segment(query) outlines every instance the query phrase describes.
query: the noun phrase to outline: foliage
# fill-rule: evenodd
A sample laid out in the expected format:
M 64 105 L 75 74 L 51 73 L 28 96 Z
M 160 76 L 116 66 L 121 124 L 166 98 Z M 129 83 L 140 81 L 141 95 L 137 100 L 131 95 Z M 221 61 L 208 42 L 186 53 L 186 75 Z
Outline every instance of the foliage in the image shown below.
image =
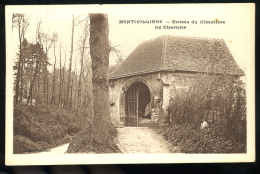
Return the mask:
M 18 69 L 18 64 L 21 57 L 21 74 L 20 72 L 21 83 L 19 86 L 21 93 L 18 94 L 23 95 L 19 97 L 22 97 L 27 98 L 29 94 L 28 93 L 28 89 L 30 84 L 32 84 L 33 77 L 34 73 L 37 78 L 42 78 L 42 74 L 43 74 L 45 69 L 50 63 L 48 62 L 48 58 L 46 54 L 43 50 L 43 49 L 39 43 L 36 44 L 30 43 L 26 40 L 28 39 L 24 39 L 21 46 L 21 53 L 18 53 L 18 55 L 19 59 L 15 62 L 16 66 L 15 65 L 14 70 Z M 38 66 L 37 71 L 36 73 L 36 66 Z M 15 84 L 17 83 L 15 80 Z M 17 75 L 17 73 L 14 74 Z
M 13 14 L 13 27 L 17 27 L 19 32 L 22 27 L 22 32 L 19 33 L 19 51 L 17 54 L 18 59 L 15 60 L 14 73 L 17 77 L 14 81 L 15 90 L 14 103 L 14 153 L 24 153 L 27 149 L 28 151 L 43 150 L 67 142 L 65 135 L 74 136 L 89 124 L 89 120 L 93 118 L 93 95 L 91 63 L 89 53 L 88 41 L 89 37 L 89 20 L 84 16 L 83 20 L 77 16 L 75 24 L 73 15 L 72 38 L 70 56 L 69 60 L 70 66 L 66 68 L 66 49 L 62 55 L 62 46 L 60 46 L 59 53 L 59 61 L 56 60 L 55 44 L 58 39 L 58 34 L 54 32 L 52 36 L 42 31 L 41 27 L 42 21 L 40 20 L 37 22 L 35 42 L 30 42 L 24 37 L 26 29 L 29 24 L 29 19 L 23 14 Z M 48 53 L 51 47 L 54 51 L 55 62 L 53 66 L 53 72 L 49 71 L 49 57 Z M 80 31 L 78 45 L 76 50 L 73 50 L 74 41 L 73 43 L 74 26 Z M 109 45 L 107 48 L 115 52 L 119 51 Z M 29 102 L 31 99 L 35 100 L 35 106 L 29 106 L 34 104 Z M 80 54 L 80 62 L 75 58 Z M 72 67 L 72 59 L 74 63 L 75 68 Z M 78 55 L 73 54 L 77 49 Z M 80 63 L 80 68 L 77 70 L 78 63 Z M 57 69 L 56 63 L 60 65 Z
M 245 118 L 246 106 L 244 83 L 237 77 L 226 77 L 222 75 L 209 76 L 199 75 L 190 80 L 192 84 L 189 89 L 183 90 L 175 90 L 175 96 L 171 98 L 169 111 L 171 114 L 173 120 L 178 123 L 188 122 L 192 124 L 198 124 L 204 119 L 210 122 L 215 121 L 223 121 L 226 125 L 231 120 L 236 121 Z
M 23 153 L 28 150 L 32 151 L 45 149 L 63 144 L 64 143 L 69 142 L 65 135 L 74 136 L 83 129 L 87 127 L 91 119 L 91 116 L 88 116 L 84 113 L 77 113 L 66 110 L 61 108 L 50 106 L 37 106 L 17 105 L 14 109 L 14 153 Z
M 166 132 L 165 136 L 170 143 L 174 146 L 179 148 L 181 153 L 246 153 L 246 120 L 241 120 L 238 125 L 239 130 L 234 137 L 222 130 L 224 130 L 223 126 L 219 124 L 213 124 L 208 127 L 204 129 L 200 129 L 189 124 L 171 125 Z M 235 136 L 240 136 L 238 137 Z
M 14 26 L 15 29 L 16 27 L 18 32 L 19 38 L 19 57 L 16 63 L 15 68 L 17 70 L 15 80 L 15 87 L 14 92 L 15 90 L 14 103 L 17 104 L 18 102 L 18 98 L 22 96 L 22 89 L 19 88 L 22 88 L 22 76 L 24 60 L 23 61 L 22 46 L 22 42 L 23 42 L 25 38 L 25 34 L 28 26 L 29 26 L 29 18 L 28 16 L 24 14 L 14 13 L 12 17 L 12 30 Z
M 114 136 L 116 132 L 115 128 L 111 125 L 109 110 L 109 95 L 108 76 L 109 60 L 109 56 L 111 49 L 108 38 L 108 19 L 106 14 L 89 14 L 90 24 L 90 35 L 89 39 L 90 51 L 92 67 L 92 74 L 93 96 L 93 110 L 94 108 L 93 120 L 90 127 L 79 134 L 72 141 L 69 146 L 68 153 L 77 153 L 81 152 L 90 153 L 115 153 L 119 151 L 116 147 L 113 141 L 115 137 Z M 82 40 L 85 42 L 86 37 Z M 79 78 L 81 77 L 81 70 Z M 80 85 L 80 78 L 79 80 L 79 87 Z M 85 46 L 84 42 L 82 45 Z
M 246 153 L 246 100 L 244 84 L 237 76 L 222 74 L 201 74 L 190 79 L 191 85 L 187 90 L 176 90 L 175 95 L 171 100 L 168 110 L 171 122 L 166 132 L 165 137 L 176 146 L 181 147 L 181 152 L 188 153 Z M 203 121 L 206 121 L 209 125 L 209 127 L 202 130 L 201 131 L 200 126 Z

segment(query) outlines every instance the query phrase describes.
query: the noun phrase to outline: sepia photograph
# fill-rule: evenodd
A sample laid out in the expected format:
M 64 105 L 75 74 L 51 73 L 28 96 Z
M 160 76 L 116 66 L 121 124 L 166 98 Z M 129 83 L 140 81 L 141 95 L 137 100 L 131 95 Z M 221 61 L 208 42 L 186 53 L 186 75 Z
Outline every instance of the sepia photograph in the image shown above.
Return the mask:
M 255 158 L 255 71 L 255 5 L 249 4 L 188 4 L 148 5 L 58 5 L 20 6 L 6 6 L 6 95 L 6 165 L 87 164 L 173 163 L 216 162 L 253 162 Z

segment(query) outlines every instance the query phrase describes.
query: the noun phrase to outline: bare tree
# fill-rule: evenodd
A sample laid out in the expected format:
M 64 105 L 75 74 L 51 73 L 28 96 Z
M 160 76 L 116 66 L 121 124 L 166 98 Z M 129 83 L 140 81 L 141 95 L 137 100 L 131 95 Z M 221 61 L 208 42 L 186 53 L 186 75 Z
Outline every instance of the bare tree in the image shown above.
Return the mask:
M 94 106 L 93 127 L 94 141 L 98 143 L 108 143 L 109 133 L 110 125 L 111 127 L 109 108 L 109 88 L 108 79 L 109 57 L 110 49 L 108 37 L 109 30 L 108 29 L 108 19 L 106 14 L 89 14 L 90 20 L 90 41 L 89 39 L 90 47 L 90 53 L 92 61 L 92 80 L 93 86 Z
M 73 88 L 69 88 L 70 100 L 71 98 L 71 100 L 66 102 L 68 102 L 68 107 L 71 108 L 73 107 L 73 99 L 72 99 L 73 95 Z M 74 78 L 75 77 L 73 74 L 72 79 L 72 84 L 74 80 Z M 72 85 L 71 84 L 71 86 L 72 86 Z
M 41 49 L 43 49 L 42 40 L 43 32 L 41 30 L 41 25 L 42 21 L 41 20 L 37 22 L 36 35 L 36 43 L 40 44 Z M 35 105 L 38 104 L 39 100 L 38 102 L 40 93 L 39 90 L 40 92 L 40 75 L 41 65 L 43 64 L 39 63 L 38 67 L 39 71 L 37 72 L 38 74 L 37 85 L 37 89 L 35 99 Z M 40 56 L 42 57 L 44 55 L 37 55 Z M 41 59 L 39 56 L 39 62 Z
M 41 29 L 41 26 L 42 22 L 40 19 L 37 23 L 36 34 L 36 42 L 38 42 L 45 51 L 47 58 L 48 56 L 48 52 L 55 40 L 54 35 L 53 36 L 49 36 L 46 32 L 45 34 Z M 47 69 L 47 66 L 51 64 L 45 64 L 47 65 L 43 67 L 43 78 L 42 76 L 43 84 L 43 102 L 44 104 L 48 104 L 48 89 L 49 81 L 48 77 L 49 73 Z M 39 83 L 39 78 L 38 81 Z M 46 90 L 47 88 L 47 92 Z M 40 65 L 41 67 L 41 64 Z
M 47 66 L 44 64 L 49 63 L 46 60 L 46 55 L 45 55 L 41 46 L 38 42 L 37 44 L 33 45 L 32 43 L 31 47 L 32 45 L 32 59 L 33 59 L 32 63 L 33 65 L 35 61 L 35 68 L 32 79 L 31 78 L 29 92 L 29 97 L 27 101 L 27 105 L 28 105 L 30 101 L 30 104 L 32 104 L 33 92 L 33 90 L 37 76 L 37 74 L 39 79 L 39 75 L 40 69 L 42 65 Z M 37 94 L 36 95 L 37 97 Z
M 49 84 L 49 73 L 47 69 L 47 65 L 44 70 L 43 84 L 44 88 L 44 104 L 47 104 L 48 106 L 48 100 L 49 102 L 48 98 L 49 92 L 48 88 Z M 42 38 L 42 41 L 45 48 L 45 52 L 48 57 L 48 52 L 52 45 L 54 41 L 54 39 L 47 34 L 45 33 Z
M 15 92 L 15 104 L 19 103 L 18 102 L 18 99 L 20 94 L 19 93 L 19 87 L 22 76 L 21 77 L 21 72 L 23 72 L 23 66 L 21 66 L 22 62 L 23 62 L 22 57 L 22 42 L 24 39 L 24 35 L 25 37 L 26 30 L 29 24 L 29 18 L 24 15 L 26 14 L 21 14 L 17 13 L 19 14 L 13 14 L 12 19 L 12 27 L 16 27 L 18 29 L 19 41 L 19 55 L 17 71 L 16 77 Z M 21 94 L 20 100 L 22 99 L 22 95 Z
M 71 46 L 70 57 L 69 72 L 68 80 L 67 89 L 66 102 L 66 106 L 68 106 L 69 98 L 69 93 L 70 89 L 69 91 L 71 76 L 71 68 L 72 64 L 73 48 L 73 44 L 74 28 L 74 24 L 75 26 L 74 21 L 74 15 L 72 15 L 72 29 L 71 42 Z
M 62 102 L 62 107 L 66 106 L 65 105 L 65 98 L 66 90 L 64 82 L 65 80 L 64 75 L 66 71 L 65 65 L 66 63 L 66 52 L 65 55 L 65 59 L 63 67 L 62 83 L 62 89 L 63 93 Z
M 29 65 L 34 72 L 32 76 L 33 76 L 30 82 L 29 95 L 29 97 L 27 103 L 28 105 L 29 101 L 32 105 L 32 100 L 33 94 L 35 97 L 36 103 L 34 104 L 38 104 L 41 92 L 40 94 L 40 86 L 41 88 L 40 82 L 42 67 L 44 72 L 45 70 L 49 64 L 47 56 L 43 49 L 42 38 L 44 34 L 41 30 L 41 21 L 38 21 L 37 23 L 36 34 L 36 44 L 29 44 L 27 50 L 27 46 L 23 48 L 24 60 L 22 64 L 25 65 L 25 60 L 27 65 L 27 66 Z M 23 86 L 23 69 L 21 72 L 21 86 Z M 34 94 L 33 93 L 33 89 L 36 83 L 37 86 Z M 35 68 L 33 68 L 34 66 L 35 63 Z M 37 80 L 37 85 L 36 82 L 36 78 Z M 21 91 L 21 95 L 22 97 L 22 93 Z M 30 60 L 31 58 L 32 60 L 32 61 Z M 23 90 L 22 87 L 21 90 Z
M 83 105 L 85 109 L 88 109 L 89 105 L 91 103 L 91 99 L 92 100 L 90 95 L 89 94 L 91 90 L 92 92 L 92 85 L 89 81 L 91 77 L 91 67 L 89 57 L 86 57 L 85 64 L 84 62 L 83 74 L 83 78 L 85 86 L 84 91 L 84 98 Z
M 55 91 L 55 87 L 56 73 L 56 68 L 55 70 L 56 62 L 56 57 L 55 48 L 55 44 L 57 36 L 57 35 L 55 32 L 53 36 L 54 42 L 54 55 L 55 59 L 53 71 L 54 75 L 52 83 L 52 93 L 51 104 L 55 104 L 55 100 L 54 95 Z
M 81 82 L 84 71 L 83 69 L 84 65 L 84 58 L 86 50 L 86 43 L 89 31 L 88 33 L 88 20 L 84 20 L 85 24 L 84 22 L 83 30 L 82 34 L 80 36 L 80 41 L 79 46 L 81 59 L 80 60 L 80 67 L 81 65 L 80 70 L 78 86 L 78 98 L 77 111 L 79 107 L 81 107 L 82 100 L 81 93 Z
M 59 75 L 60 73 L 59 78 L 59 95 L 58 106 L 61 107 L 60 104 L 61 106 L 61 102 L 62 90 L 61 83 L 62 85 L 62 71 L 61 66 L 62 68 L 61 64 L 62 66 L 61 57 L 61 44 L 60 47 L 60 70 L 58 71 L 60 71 Z
M 73 94 L 73 90 L 74 78 L 76 78 L 75 82 L 76 81 L 77 83 L 77 71 L 76 64 L 75 62 L 75 67 L 73 73 L 72 81 L 70 85 L 70 92 L 71 90 L 70 95 L 69 107 L 72 108 L 73 106 L 73 96 L 72 98 Z M 74 101 L 76 101 L 76 92 L 75 93 Z M 76 86 L 76 90 L 77 92 L 77 84 Z
M 36 60 L 36 66 L 34 74 L 31 82 L 30 82 L 29 97 L 27 101 L 27 106 L 29 103 L 29 101 L 32 106 L 32 97 L 33 93 L 32 92 L 34 85 L 37 73 L 38 73 L 39 59 L 39 55 L 36 55 L 35 53 L 34 57 Z

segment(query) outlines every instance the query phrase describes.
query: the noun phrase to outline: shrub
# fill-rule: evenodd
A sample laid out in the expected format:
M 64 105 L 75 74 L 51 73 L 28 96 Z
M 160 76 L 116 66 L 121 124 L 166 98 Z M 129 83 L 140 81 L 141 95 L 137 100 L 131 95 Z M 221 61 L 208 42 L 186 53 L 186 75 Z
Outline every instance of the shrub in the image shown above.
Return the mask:
M 188 124 L 184 124 L 182 125 L 172 125 L 170 127 L 165 135 L 168 141 L 174 146 L 180 148 L 181 153 L 246 153 L 246 132 L 245 127 L 243 124 L 241 131 L 237 133 L 237 135 L 241 133 L 240 139 L 238 139 L 225 133 L 221 127 L 221 126 L 215 124 L 205 129 L 199 129 Z M 241 121 L 245 124 L 245 120 Z
M 38 151 L 47 149 L 51 147 L 51 145 L 45 142 L 37 143 L 33 141 L 29 138 L 19 135 L 15 135 L 13 141 L 13 152 L 14 154 L 29 153 Z
M 186 90 L 175 91 L 175 96 L 170 101 L 168 111 L 170 119 L 170 125 L 167 129 L 165 137 L 176 146 L 180 147 L 182 152 L 189 153 L 246 153 L 246 100 L 244 84 L 239 78 L 240 77 L 224 74 L 199 74 L 192 79 L 191 86 Z M 209 127 L 205 129 L 201 130 L 199 125 L 204 121 L 209 122 Z
M 90 118 L 86 114 L 70 112 L 64 109 L 56 107 L 50 106 L 36 106 L 18 105 L 14 107 L 14 120 L 13 124 L 14 128 L 14 153 L 22 153 L 29 149 L 41 150 L 52 147 L 60 145 L 67 142 L 66 135 L 73 136 L 79 132 L 84 128 L 88 126 Z

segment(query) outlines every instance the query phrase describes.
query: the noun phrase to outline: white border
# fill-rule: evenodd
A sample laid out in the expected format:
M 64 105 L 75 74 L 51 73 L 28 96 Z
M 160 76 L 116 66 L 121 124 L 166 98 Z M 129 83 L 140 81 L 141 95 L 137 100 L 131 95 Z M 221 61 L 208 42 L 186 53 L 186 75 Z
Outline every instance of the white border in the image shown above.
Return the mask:
M 254 53 L 255 37 L 255 5 L 251 3 L 252 4 L 189 4 L 185 5 L 181 4 L 171 5 L 170 4 L 164 5 L 91 5 L 78 5 L 48 6 L 48 8 L 54 8 L 60 11 L 72 12 L 76 9 L 80 13 L 95 13 L 99 12 L 116 14 L 129 12 L 130 15 L 134 13 L 148 13 L 156 11 L 161 16 L 171 14 L 173 8 L 182 10 L 183 9 L 193 12 L 200 13 L 200 8 L 202 13 L 214 9 L 218 9 L 219 14 L 223 14 L 227 15 L 228 10 L 238 8 L 247 11 L 248 15 L 241 19 L 241 23 L 244 20 L 251 21 L 250 26 L 245 26 L 245 30 L 249 33 L 248 37 L 252 38 L 251 45 L 245 45 L 248 52 L 248 57 L 246 58 L 247 76 L 246 80 L 247 84 L 247 121 L 247 154 L 58 154 L 44 153 L 40 155 L 38 154 L 12 154 L 13 136 L 13 95 L 12 60 L 10 57 L 10 51 L 8 48 L 12 42 L 7 38 L 11 36 L 7 31 L 10 31 L 11 22 L 10 18 L 12 13 L 22 12 L 31 13 L 36 13 L 38 8 L 43 8 L 43 6 L 6 6 L 6 52 L 7 57 L 6 66 L 6 165 L 41 165 L 64 164 L 121 164 L 152 163 L 196 163 L 225 162 L 251 162 L 255 161 L 255 81 L 254 83 L 255 75 L 255 57 Z M 192 14 L 187 14 L 188 16 Z

